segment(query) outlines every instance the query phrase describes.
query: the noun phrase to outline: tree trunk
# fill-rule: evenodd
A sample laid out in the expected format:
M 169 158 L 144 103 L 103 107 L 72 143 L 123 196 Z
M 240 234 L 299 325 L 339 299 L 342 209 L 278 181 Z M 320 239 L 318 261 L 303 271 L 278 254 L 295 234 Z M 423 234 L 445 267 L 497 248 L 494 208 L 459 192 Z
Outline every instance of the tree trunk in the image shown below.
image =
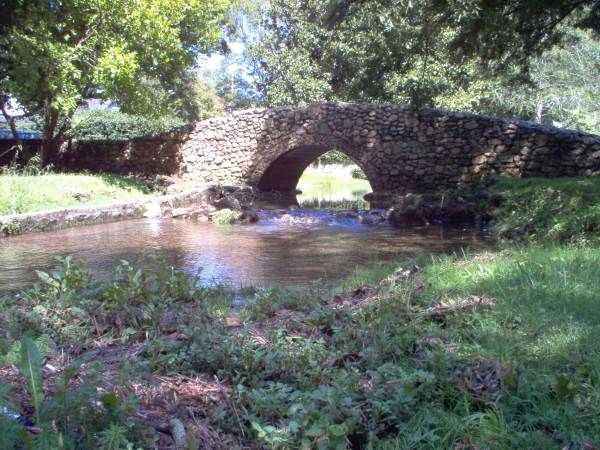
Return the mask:
M 42 146 L 41 157 L 41 162 L 43 168 L 57 161 L 57 159 L 60 147 L 60 141 L 53 138 L 51 139 L 45 139 Z
M 44 121 L 44 141 L 41 154 L 42 164 L 44 167 L 57 161 L 59 152 L 62 144 L 65 133 L 71 124 L 74 111 L 67 113 L 51 108 L 51 101 L 49 97 L 45 102 Z
M 5 119 L 9 125 L 15 141 L 16 145 L 15 161 L 19 153 L 22 153 L 23 149 L 23 143 L 17 131 L 15 119 L 8 112 L 6 108 L 6 104 L 8 100 L 8 96 L 2 95 L 0 97 L 0 108 Z
M 539 100 L 537 104 L 536 111 L 536 116 L 535 121 L 538 123 L 543 123 L 544 107 L 544 102 L 543 100 Z
M 43 168 L 55 161 L 58 154 L 59 145 L 55 136 L 55 132 L 58 124 L 59 112 L 51 108 L 51 99 L 47 98 L 45 102 L 44 121 L 44 140 L 41 151 L 41 163 Z

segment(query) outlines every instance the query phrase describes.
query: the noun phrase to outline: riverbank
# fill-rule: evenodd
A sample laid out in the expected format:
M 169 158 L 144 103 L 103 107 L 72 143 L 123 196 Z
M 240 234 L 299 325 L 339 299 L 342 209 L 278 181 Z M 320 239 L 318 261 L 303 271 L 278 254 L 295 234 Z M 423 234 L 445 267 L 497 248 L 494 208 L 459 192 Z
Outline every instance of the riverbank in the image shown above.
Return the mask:
M 148 187 L 132 178 L 106 174 L 98 175 L 76 174 L 54 174 L 50 173 L 38 175 L 10 174 L 0 174 L 0 216 L 88 206 L 98 206 L 113 203 L 133 202 L 147 199 L 157 194 L 152 192 Z
M 245 288 L 243 305 L 231 308 L 233 293 L 217 288 L 202 288 L 168 268 L 151 273 L 135 270 L 123 262 L 109 282 L 96 282 L 67 258 L 51 274 L 40 274 L 40 286 L 18 297 L 3 299 L 0 327 L 3 331 L 0 377 L 15 390 L 2 404 L 31 420 L 40 440 L 55 444 L 60 437 L 79 449 L 101 445 L 113 432 L 124 446 L 175 448 L 178 441 L 206 448 L 462 448 L 584 448 L 598 444 L 600 406 L 600 352 L 595 344 L 600 336 L 600 313 L 596 303 L 600 282 L 600 252 L 597 248 L 529 247 L 461 256 L 423 257 L 362 269 L 335 290 L 263 288 Z M 1 415 L 1 442 L 18 441 L 23 425 Z M 60 388 L 65 376 L 71 377 L 68 398 Z M 69 370 L 74 360 L 83 363 Z
M 29 213 L 0 216 L 0 238 L 8 236 L 14 236 L 31 233 L 52 231 L 81 226 L 102 224 L 142 218 L 175 217 L 188 217 L 192 215 L 207 217 L 214 209 L 209 199 L 213 198 L 216 189 L 206 186 L 179 193 L 159 196 L 148 196 L 138 200 L 119 203 L 110 202 L 104 205 L 41 211 Z
M 145 272 L 122 262 L 108 280 L 99 281 L 69 259 L 63 259 L 55 270 L 40 274 L 38 287 L 0 301 L 0 378 L 14 393 L 0 397 L 0 442 L 17 449 L 21 441 L 35 438 L 56 449 L 66 441 L 71 448 L 103 447 L 114 441 L 122 448 L 272 448 L 474 449 L 493 448 L 594 449 L 600 444 L 600 310 L 597 303 L 600 284 L 596 179 L 507 180 L 485 188 L 490 194 L 502 194 L 502 201 L 492 213 L 498 232 L 521 241 L 499 242 L 497 249 L 441 255 L 423 254 L 389 263 L 374 263 L 351 276 L 334 288 L 321 288 L 319 283 L 303 289 L 249 287 L 236 291 L 203 285 L 168 266 Z

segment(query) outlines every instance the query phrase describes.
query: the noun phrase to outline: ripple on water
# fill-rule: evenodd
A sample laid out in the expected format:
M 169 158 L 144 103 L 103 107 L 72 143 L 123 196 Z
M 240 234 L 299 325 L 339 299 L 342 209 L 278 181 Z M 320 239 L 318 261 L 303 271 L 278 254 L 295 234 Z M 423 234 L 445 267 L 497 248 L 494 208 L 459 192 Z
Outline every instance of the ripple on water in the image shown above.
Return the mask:
M 318 279 L 331 283 L 351 273 L 356 267 L 378 259 L 390 259 L 425 251 L 441 252 L 464 247 L 479 247 L 484 244 L 476 231 L 446 230 L 439 227 L 399 230 L 383 225 L 362 225 L 355 216 L 329 212 L 300 210 L 286 211 L 261 211 L 261 221 L 255 225 L 241 225 L 222 227 L 190 221 L 167 219 L 144 219 L 74 228 L 58 231 L 17 236 L 0 240 L 0 292 L 28 286 L 36 280 L 35 270 L 48 270 L 54 266 L 54 257 L 69 255 L 82 262 L 99 277 L 106 277 L 120 260 L 126 260 L 137 266 L 148 267 L 153 265 L 155 256 L 163 256 L 172 265 L 192 275 L 199 272 L 203 284 L 222 284 L 234 287 L 253 285 L 273 285 L 298 286 L 307 285 Z

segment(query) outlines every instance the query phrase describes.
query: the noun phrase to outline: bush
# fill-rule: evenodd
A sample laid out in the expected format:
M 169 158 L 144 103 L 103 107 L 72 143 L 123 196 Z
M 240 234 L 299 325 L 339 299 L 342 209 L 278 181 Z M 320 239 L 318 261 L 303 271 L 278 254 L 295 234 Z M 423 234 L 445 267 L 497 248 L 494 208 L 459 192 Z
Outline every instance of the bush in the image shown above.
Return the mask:
M 220 209 L 222 210 L 215 211 L 212 215 L 212 220 L 215 224 L 222 225 L 227 225 L 235 223 L 240 217 L 240 212 L 229 209 Z
M 367 178 L 364 172 L 358 167 L 352 169 L 351 174 L 352 178 L 356 179 L 367 180 Z
M 75 124 L 72 129 L 68 132 L 68 137 L 80 140 L 120 141 L 135 138 L 154 136 L 167 132 L 184 125 L 184 122 L 179 118 L 167 116 L 159 118 L 151 118 L 133 115 L 115 111 L 91 111 L 75 117 Z
M 588 177 L 586 178 L 528 178 L 524 179 L 502 178 L 490 187 L 493 193 L 501 195 L 505 201 L 494 211 L 493 223 L 499 236 L 505 238 L 523 238 L 536 241 L 576 242 L 582 239 L 597 241 L 600 237 L 600 202 L 597 195 L 600 190 L 600 177 Z

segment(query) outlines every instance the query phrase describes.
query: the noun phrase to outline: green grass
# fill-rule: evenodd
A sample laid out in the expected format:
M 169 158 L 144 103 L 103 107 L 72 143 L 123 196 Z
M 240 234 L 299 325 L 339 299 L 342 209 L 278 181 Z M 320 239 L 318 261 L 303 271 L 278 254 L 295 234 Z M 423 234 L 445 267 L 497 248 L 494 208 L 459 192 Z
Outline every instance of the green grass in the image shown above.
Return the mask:
M 600 252 L 597 248 L 537 247 L 531 246 L 468 259 L 446 257 L 433 259 L 425 268 L 423 280 L 427 288 L 418 298 L 421 302 L 441 300 L 450 303 L 474 296 L 491 296 L 496 300 L 493 307 L 478 313 L 456 313 L 440 324 L 424 322 L 407 327 L 392 342 L 403 342 L 403 335 L 435 336 L 453 347 L 453 357 L 462 358 L 486 357 L 497 361 L 506 370 L 499 399 L 494 402 L 478 405 L 469 401 L 448 407 L 438 403 L 421 405 L 396 438 L 386 440 L 382 448 L 451 448 L 451 440 L 436 441 L 433 436 L 453 436 L 456 441 L 466 438 L 480 448 L 561 448 L 563 444 L 591 439 L 597 443 L 600 436 L 600 350 L 596 344 L 600 338 L 600 270 Z M 391 325 L 394 319 L 387 317 L 383 322 Z
M 298 199 L 301 205 L 305 204 L 310 207 L 323 203 L 323 207 L 332 208 L 338 203 L 344 207 L 351 206 L 358 201 L 360 208 L 366 207 L 366 203 L 362 199 L 363 195 L 371 191 L 370 183 L 366 180 L 353 178 L 350 173 L 350 170 L 334 171 L 330 171 L 328 166 L 321 166 L 320 168 L 310 167 L 306 169 L 299 181 L 297 186 L 302 192 Z
M 150 193 L 142 184 L 132 179 L 111 175 L 52 174 L 34 175 L 0 174 L 0 215 L 5 215 L 84 206 L 93 206 L 117 202 L 139 200 L 147 197 Z
M 361 192 L 368 193 L 371 189 L 368 180 L 352 178 L 349 172 L 339 173 L 328 173 L 324 165 L 325 169 L 320 169 L 312 167 L 307 168 L 300 179 L 297 187 L 302 190 L 304 194 L 308 196 L 317 195 L 321 192 L 330 193 L 343 192 Z
M 123 387 L 152 377 L 181 376 L 199 380 L 200 388 L 215 379 L 227 400 L 217 402 L 200 396 L 192 407 L 206 422 L 211 434 L 232 447 L 262 448 L 471 449 L 543 449 L 584 448 L 586 442 L 597 445 L 600 440 L 600 283 L 600 249 L 594 246 L 527 246 L 472 255 L 419 256 L 412 260 L 381 264 L 357 272 L 339 287 L 340 298 L 318 287 L 290 291 L 279 288 L 247 289 L 247 303 L 227 313 L 228 292 L 202 289 L 187 281 L 183 274 L 164 269 L 156 274 L 137 271 L 124 263 L 116 269 L 114 280 L 96 283 L 68 259 L 49 275 L 40 274 L 40 286 L 17 297 L 5 298 L 0 317 L 0 356 L 10 362 L 24 334 L 46 344 L 43 354 L 54 365 L 71 358 L 59 357 L 82 348 L 101 348 L 106 345 L 142 344 L 134 371 L 130 364 L 124 386 L 112 385 L 115 392 L 128 391 Z M 486 307 L 451 311 L 452 306 L 489 298 Z M 144 422 L 137 422 L 127 439 L 148 434 Z M 225 317 L 238 314 L 246 326 L 226 327 Z M 145 449 L 149 444 L 139 437 L 136 444 Z M 57 411 L 51 418 L 58 421 L 64 412 Z M 173 340 L 173 329 L 185 336 Z M 71 439 L 78 439 L 78 431 L 71 429 Z
M 585 178 L 530 178 L 526 179 L 502 178 L 491 186 L 491 190 L 502 195 L 506 199 L 494 213 L 494 223 L 500 237 L 517 238 L 524 237 L 528 239 L 541 242 L 554 241 L 579 241 L 600 238 L 600 177 L 589 177 Z

